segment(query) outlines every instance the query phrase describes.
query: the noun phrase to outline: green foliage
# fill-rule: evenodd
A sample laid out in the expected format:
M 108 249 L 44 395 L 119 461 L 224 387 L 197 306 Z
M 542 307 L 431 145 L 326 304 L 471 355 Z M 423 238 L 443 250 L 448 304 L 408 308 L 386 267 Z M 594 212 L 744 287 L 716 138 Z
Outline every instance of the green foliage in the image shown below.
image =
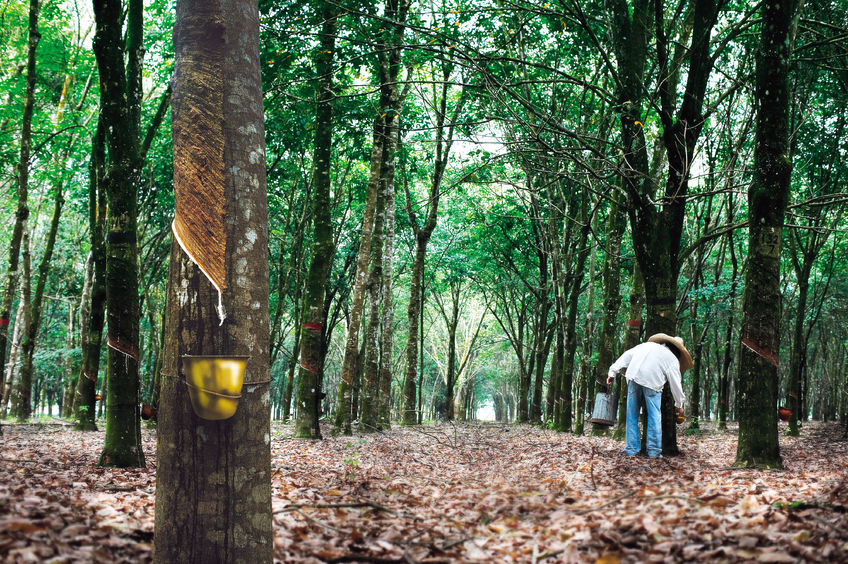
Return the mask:
M 534 307 L 564 292 L 577 263 L 576 235 L 582 224 L 579 194 L 588 193 L 588 215 L 597 219 L 588 239 L 600 273 L 604 258 L 610 202 L 627 159 L 621 150 L 620 118 L 626 101 L 615 99 L 617 79 L 609 3 L 495 2 L 488 0 L 445 0 L 425 5 L 413 4 L 404 38 L 400 145 L 396 171 L 395 350 L 382 352 L 393 357 L 395 397 L 402 375 L 401 348 L 406 339 L 408 294 L 414 239 L 406 204 L 422 219 L 436 159 L 434 94 L 448 76 L 447 118 L 464 92 L 468 99 L 460 114 L 442 185 L 437 227 L 429 243 L 425 277 L 424 389 L 427 418 L 444 399 L 445 328 L 435 298 L 448 302 L 452 288 L 462 287 L 462 331 L 484 316 L 481 334 L 467 366 L 474 404 L 516 401 L 519 366 L 515 345 L 531 350 Z M 844 411 L 845 380 L 846 346 L 842 328 L 848 314 L 844 187 L 848 172 L 848 146 L 844 40 L 845 1 L 806 3 L 793 64 L 793 198 L 783 243 L 784 319 L 794 318 L 799 283 L 793 262 L 815 243 L 814 233 L 828 234 L 814 258 L 809 278 L 812 305 L 805 314 L 810 412 L 834 418 Z M 702 381 L 716 381 L 729 348 L 733 375 L 739 336 L 725 343 L 726 326 L 740 324 L 741 269 L 748 248 L 744 194 L 752 173 L 752 85 L 758 26 L 748 3 L 734 0 L 723 5 L 712 41 L 716 67 L 708 84 L 703 130 L 693 158 L 682 245 L 689 251 L 680 275 L 678 335 L 694 335 L 709 327 L 703 354 Z M 68 309 L 78 310 L 90 245 L 88 229 L 88 166 L 99 95 L 87 16 L 65 2 L 45 3 L 41 13 L 30 198 L 34 261 L 43 247 L 51 189 L 64 186 L 66 205 L 47 289 L 49 298 L 35 359 L 42 386 L 57 386 L 79 369 L 79 318 L 68 341 Z M 310 213 L 315 91 L 320 2 L 261 1 L 261 55 L 265 104 L 267 183 L 270 219 L 271 313 L 275 322 L 272 396 L 280 403 L 294 354 L 295 333 L 312 240 Z M 359 238 L 379 80 L 376 38 L 385 30 L 384 5 L 358 0 L 343 3 L 335 54 L 334 134 L 331 172 L 335 250 L 325 306 L 329 344 L 324 377 L 325 411 L 332 412 Z M 170 116 L 166 115 L 150 148 L 139 185 L 142 312 L 142 379 L 148 394 L 155 375 L 174 201 Z M 15 206 L 14 168 L 18 162 L 28 2 L 7 0 L 0 11 L 0 241 L 9 241 Z M 142 129 L 149 124 L 168 85 L 173 63 L 173 0 L 154 0 L 145 7 L 145 88 Z M 639 122 L 652 162 L 651 183 L 663 187 L 666 177 L 656 41 L 652 34 L 644 80 L 645 103 Z M 634 262 L 631 232 L 622 242 L 620 279 L 625 302 L 617 317 L 617 342 L 622 342 Z M 685 40 L 688 3 L 681 3 L 681 13 L 667 13 L 663 22 L 673 44 Z M 521 341 L 513 344 L 495 316 L 523 318 Z M 589 279 L 581 280 L 577 320 L 601 313 L 588 310 Z M 683 51 L 673 105 L 680 105 L 689 63 Z M 578 355 L 593 337 L 578 320 L 573 351 Z M 780 364 L 788 365 L 791 324 L 784 323 Z M 552 281 L 555 242 L 563 278 L 557 289 Z M 544 313 L 548 330 L 563 322 L 552 305 Z M 715 413 L 716 386 L 712 385 L 703 416 Z M 61 117 L 57 116 L 66 78 L 68 87 Z M 600 297 L 604 282 L 598 274 L 593 290 Z M 550 354 L 544 370 L 545 386 L 550 382 Z M 0 269 L 3 281 L 8 266 L 4 257 Z M 539 268 L 547 260 L 546 281 Z

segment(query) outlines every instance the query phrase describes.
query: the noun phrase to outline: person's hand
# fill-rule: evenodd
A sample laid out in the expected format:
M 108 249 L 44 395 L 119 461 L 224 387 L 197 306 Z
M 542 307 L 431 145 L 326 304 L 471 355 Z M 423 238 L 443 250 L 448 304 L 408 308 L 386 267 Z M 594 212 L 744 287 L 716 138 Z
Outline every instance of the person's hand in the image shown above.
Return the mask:
M 684 408 L 678 408 L 677 411 L 677 416 L 682 417 L 684 414 Z
M 615 374 L 609 374 L 607 379 L 606 382 L 608 386 L 611 385 L 615 378 Z

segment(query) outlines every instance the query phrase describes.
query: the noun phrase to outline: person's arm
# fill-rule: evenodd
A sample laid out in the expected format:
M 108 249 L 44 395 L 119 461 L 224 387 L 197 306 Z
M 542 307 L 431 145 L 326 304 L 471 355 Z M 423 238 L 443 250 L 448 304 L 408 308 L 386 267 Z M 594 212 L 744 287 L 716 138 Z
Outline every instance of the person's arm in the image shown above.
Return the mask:
M 614 379 L 617 373 L 628 366 L 633 357 L 633 347 L 623 353 L 610 367 L 608 372 L 607 385 L 610 385 Z
M 681 375 L 680 371 L 678 367 L 673 367 L 669 370 L 668 379 L 668 383 L 675 401 L 675 405 L 678 409 L 678 413 L 682 411 L 685 404 L 685 395 L 682 388 Z

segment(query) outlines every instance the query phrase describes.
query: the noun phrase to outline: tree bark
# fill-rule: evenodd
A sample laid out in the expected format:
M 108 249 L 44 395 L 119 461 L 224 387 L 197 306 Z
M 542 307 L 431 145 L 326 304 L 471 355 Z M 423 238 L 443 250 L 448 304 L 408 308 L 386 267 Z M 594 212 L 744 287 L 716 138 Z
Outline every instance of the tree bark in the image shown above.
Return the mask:
M 21 131 L 20 157 L 16 168 L 17 192 L 17 209 L 10 243 L 6 285 L 0 307 L 0 390 L 3 390 L 3 377 L 7 358 L 6 353 L 12 305 L 18 282 L 18 271 L 21 249 L 21 242 L 29 215 L 28 198 L 29 166 L 31 150 L 32 125 L 35 97 L 36 75 L 36 59 L 37 47 L 41 36 L 38 30 L 38 22 L 40 7 L 38 0 L 30 0 L 29 13 L 27 57 L 25 92 Z
M 38 268 L 39 277 L 36 286 L 35 293 L 32 297 L 29 317 L 23 337 L 22 344 L 22 358 L 20 380 L 22 386 L 31 385 L 33 374 L 34 351 L 38 336 L 43 306 L 44 295 L 57 235 L 62 209 L 64 202 L 62 184 L 60 180 L 54 187 L 55 192 L 54 207 L 53 213 L 45 244 L 44 254 Z M 28 397 L 31 391 L 27 390 L 25 394 L 22 390 L 21 397 Z M 26 248 L 24 252 L 29 252 Z M 22 419 L 26 419 L 25 415 Z
M 312 260 L 307 277 L 305 301 L 302 313 L 303 318 L 300 336 L 300 363 L 297 396 L 298 408 L 295 424 L 294 437 L 320 439 L 321 435 L 319 423 L 321 395 L 319 379 L 323 369 L 322 338 L 326 321 L 324 317 L 324 294 L 335 251 L 332 233 L 330 194 L 331 180 L 330 176 L 333 121 L 333 55 L 335 48 L 337 13 L 338 8 L 332 2 L 324 2 L 322 9 L 322 25 L 319 50 L 316 55 L 317 89 L 315 146 L 313 160 L 313 239 Z
M 406 185 L 406 199 L 407 211 L 416 241 L 408 310 L 408 339 L 406 349 L 406 369 L 403 388 L 403 402 L 402 425 L 417 425 L 420 416 L 416 400 L 416 378 L 418 370 L 419 334 L 418 322 L 423 302 L 421 297 L 427 245 L 436 226 L 442 181 L 450 153 L 454 131 L 466 97 L 466 91 L 462 89 L 451 118 L 447 120 L 447 105 L 450 86 L 449 79 L 453 69 L 453 63 L 447 63 L 442 69 L 441 93 L 437 100 L 434 93 L 433 106 L 436 110 L 435 129 L 435 156 L 434 171 L 430 182 L 427 217 L 423 225 L 419 226 L 418 220 L 413 210 L 411 195 Z
M 93 267 L 88 313 L 88 317 L 82 320 L 83 330 L 86 334 L 83 347 L 81 372 L 78 378 L 75 399 L 76 430 L 96 430 L 96 385 L 100 368 L 100 361 L 103 329 L 105 324 L 106 286 L 105 280 L 106 262 L 104 233 L 106 222 L 106 197 L 103 182 L 105 174 L 105 137 L 103 131 L 103 122 L 99 121 L 96 133 L 92 141 L 92 151 L 89 167 L 89 226 Z
M 106 300 L 108 345 L 106 384 L 106 435 L 99 463 L 106 466 L 127 467 L 144 467 L 144 456 L 141 448 L 139 402 L 139 310 L 137 224 L 137 187 L 140 174 L 140 163 L 138 159 L 138 121 L 131 114 L 141 109 L 128 104 L 135 96 L 130 90 L 138 85 L 134 77 L 125 75 L 122 27 L 124 10 L 120 0 L 94 0 L 96 31 L 93 46 L 100 76 L 101 112 L 108 150 L 109 162 L 104 184 L 108 204 L 106 246 Z M 127 49 L 133 58 L 141 32 L 141 0 L 131 0 L 127 12 Z
M 30 244 L 29 233 L 26 229 L 22 236 L 22 247 L 21 251 L 23 272 L 21 283 L 22 319 L 17 322 L 22 323 L 20 353 L 21 358 L 25 357 L 27 352 L 27 343 L 31 321 L 31 279 L 30 256 Z M 25 371 L 22 365 L 18 375 L 17 384 L 13 390 L 12 403 L 12 415 L 20 421 L 28 420 L 32 411 L 32 370 Z
M 389 429 L 391 422 L 391 406 L 392 365 L 394 344 L 393 329 L 394 310 L 393 293 L 393 264 L 395 225 L 395 185 L 394 181 L 398 130 L 398 120 L 393 120 L 388 128 L 384 162 L 384 173 L 383 180 L 386 203 L 385 214 L 385 241 L 383 273 L 381 336 L 381 351 L 380 364 L 378 422 L 383 429 Z M 394 85 L 393 107 L 398 109 L 400 102 L 397 98 L 397 87 Z
M 165 349 L 158 419 L 158 444 L 154 562 L 244 562 L 271 563 L 273 558 L 270 468 L 270 379 L 268 239 L 265 154 L 259 45 L 259 11 L 255 2 L 210 3 L 199 0 L 181 0 L 177 5 L 172 109 L 177 213 L 192 213 L 191 201 L 216 188 L 215 179 L 223 184 L 221 217 L 214 218 L 223 230 L 225 283 L 220 296 L 216 288 L 173 238 L 171 246 Z M 249 356 L 237 410 L 230 419 L 212 421 L 199 418 L 193 411 L 179 362 L 183 355 L 244 355 Z M 217 306 L 220 298 L 227 315 L 222 321 Z
M 791 28 L 796 8 L 796 0 L 765 0 L 761 6 L 762 24 L 755 89 L 757 107 L 753 177 L 748 190 L 749 224 L 749 243 L 745 266 L 745 283 L 739 366 L 736 383 L 736 401 L 739 429 L 735 467 L 782 467 L 778 438 L 777 413 L 778 381 L 778 356 L 780 340 L 780 282 L 780 254 L 784 215 L 790 191 L 791 167 L 788 114 L 790 99 L 788 83 L 789 63 L 793 40 Z
M 383 271 L 383 251 L 385 208 L 385 193 L 381 180 L 378 192 L 371 252 L 371 265 L 366 288 L 368 299 L 368 321 L 365 328 L 362 356 L 362 370 L 360 382 L 360 393 L 359 427 L 361 431 L 372 432 L 377 430 L 379 382 L 379 345 L 380 309 Z
M 374 226 L 375 213 L 379 186 L 384 140 L 384 122 L 379 115 L 375 116 L 373 141 L 370 165 L 370 174 L 367 187 L 365 207 L 363 214 L 362 228 L 354 281 L 354 287 L 350 314 L 348 322 L 348 331 L 338 394 L 338 411 L 336 415 L 334 432 L 346 435 L 352 435 L 351 419 L 352 397 L 359 346 L 359 339 L 370 255 L 371 242 Z

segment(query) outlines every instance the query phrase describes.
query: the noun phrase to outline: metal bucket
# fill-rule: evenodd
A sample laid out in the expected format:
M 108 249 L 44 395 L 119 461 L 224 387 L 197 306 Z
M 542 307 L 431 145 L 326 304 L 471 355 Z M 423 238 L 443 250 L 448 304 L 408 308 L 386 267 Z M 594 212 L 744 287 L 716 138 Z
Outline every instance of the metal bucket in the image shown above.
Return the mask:
M 611 426 L 615 424 L 618 404 L 618 396 L 606 393 L 597 393 L 591 420 L 592 423 L 600 425 Z

